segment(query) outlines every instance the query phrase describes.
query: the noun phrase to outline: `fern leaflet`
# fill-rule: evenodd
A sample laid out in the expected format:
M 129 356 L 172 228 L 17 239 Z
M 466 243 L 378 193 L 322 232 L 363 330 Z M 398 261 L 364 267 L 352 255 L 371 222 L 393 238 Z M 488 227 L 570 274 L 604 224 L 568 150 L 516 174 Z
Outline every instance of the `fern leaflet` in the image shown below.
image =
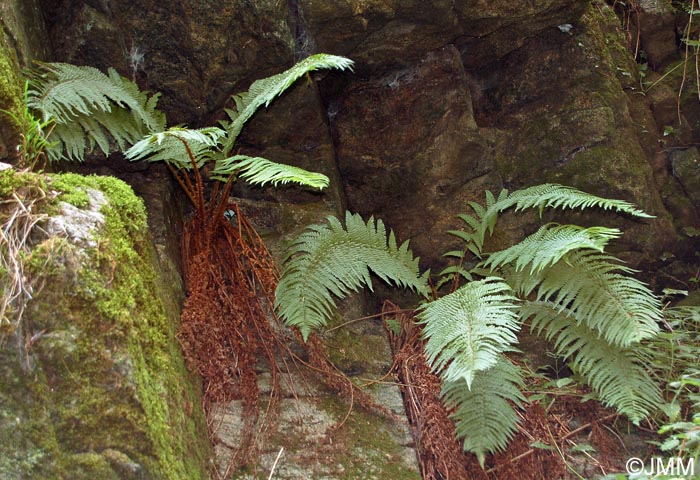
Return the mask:
M 460 218 L 468 225 L 471 230 L 468 234 L 471 238 L 467 243 L 472 242 L 481 251 L 486 233 L 492 234 L 498 217 L 499 213 L 514 207 L 516 211 L 532 208 L 539 208 L 540 216 L 545 208 L 568 209 L 579 208 L 583 209 L 595 207 L 643 218 L 654 218 L 630 203 L 622 200 L 602 198 L 573 188 L 556 184 L 543 184 L 508 193 L 504 188 L 496 198 L 489 190 L 485 192 L 486 200 L 485 207 L 475 202 L 468 202 L 469 206 L 474 210 L 474 215 L 461 214 Z
M 321 190 L 327 187 L 329 183 L 328 177 L 322 174 L 308 171 L 298 167 L 278 163 L 259 157 L 251 157 L 244 155 L 236 155 L 225 159 L 218 160 L 211 174 L 222 179 L 236 173 L 250 183 L 263 186 L 267 183 L 272 183 L 275 187 L 281 184 L 294 183 Z
M 255 81 L 246 92 L 233 97 L 237 108 L 237 112 L 228 111 L 231 121 L 224 124 L 228 134 L 223 146 L 224 156 L 229 156 L 240 132 L 245 124 L 261 106 L 267 107 L 274 99 L 285 91 L 302 76 L 313 71 L 323 69 L 337 69 L 344 70 L 352 67 L 353 62 L 345 57 L 323 54 L 316 54 L 306 58 L 284 72 L 267 78 Z
M 516 333 L 520 327 L 515 309 L 517 300 L 510 292 L 510 287 L 499 278 L 491 277 L 486 279 L 468 283 L 454 292 L 434 301 L 422 304 L 418 315 L 419 323 L 423 324 L 423 336 L 427 340 L 425 346 L 426 357 L 433 370 L 441 375 L 444 381 L 454 382 L 463 379 L 469 389 L 476 372 L 486 370 L 494 366 L 504 352 L 512 349 L 511 345 L 517 343 Z
M 577 324 L 576 319 L 563 312 L 557 310 L 552 304 L 544 302 L 526 302 L 521 309 L 523 317 L 532 317 L 532 330 L 539 334 L 544 330 L 547 339 L 553 340 L 558 353 L 570 359 L 572 368 L 583 376 L 604 403 L 615 408 L 636 423 L 644 418 L 661 404 L 661 396 L 658 387 L 644 369 L 645 360 L 643 347 L 637 346 L 633 349 L 623 349 L 609 343 L 595 332 L 583 324 Z
M 548 266 L 557 262 L 570 251 L 581 249 L 592 249 L 602 252 L 610 239 L 619 237 L 621 233 L 618 229 L 602 227 L 595 227 L 585 228 L 573 225 L 545 224 L 538 231 L 511 247 L 493 254 L 484 262 L 484 266 L 495 269 L 513 261 L 517 272 L 530 265 L 530 274 L 538 272 Z
M 609 199 L 586 193 L 572 187 L 555 184 L 542 184 L 513 192 L 504 200 L 494 205 L 500 212 L 514 206 L 516 211 L 532 208 L 538 208 L 541 214 L 545 208 L 568 209 L 585 209 L 595 207 L 607 210 L 613 210 L 619 213 L 623 213 L 642 218 L 655 218 L 638 209 L 632 204 L 623 200 Z
M 276 308 L 289 326 L 298 326 L 305 340 L 312 330 L 327 324 L 335 310 L 334 296 L 341 297 L 363 286 L 372 288 L 370 269 L 384 281 L 427 294 L 427 273 L 420 275 L 417 259 L 408 248 L 408 241 L 398 247 L 393 232 L 388 235 L 383 222 L 370 218 L 366 224 L 359 215 L 353 215 L 348 212 L 345 219 L 345 228 L 336 217 L 328 217 L 328 225 L 315 225 L 310 227 L 295 240 L 290 247 L 276 292 Z
M 611 262 L 615 258 L 590 250 L 582 250 L 568 254 L 556 264 L 534 275 L 528 274 L 507 276 L 513 288 L 526 298 L 535 289 L 537 300 L 550 303 L 558 312 L 565 312 L 577 325 L 582 324 L 595 331 L 610 344 L 627 347 L 644 339 L 653 338 L 659 331 L 658 323 L 662 320 L 661 306 L 657 297 L 640 281 L 622 273 L 631 273 L 632 270 Z
M 520 369 L 502 356 L 490 369 L 477 372 L 472 387 L 468 388 L 464 380 L 447 381 L 443 383 L 442 394 L 445 405 L 454 411 L 450 417 L 455 421 L 457 436 L 464 439 L 464 450 L 475 453 L 483 468 L 486 453 L 505 449 L 516 430 L 519 419 L 512 405 L 520 407 L 525 398 L 520 390 L 523 386 Z

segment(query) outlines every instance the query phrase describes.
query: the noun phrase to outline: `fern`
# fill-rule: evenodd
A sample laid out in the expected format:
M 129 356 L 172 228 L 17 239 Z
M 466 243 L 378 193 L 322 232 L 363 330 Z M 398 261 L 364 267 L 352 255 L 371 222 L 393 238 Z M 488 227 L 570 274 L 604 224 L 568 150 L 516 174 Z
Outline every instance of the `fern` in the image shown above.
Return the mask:
M 32 77 L 27 102 L 29 108 L 40 113 L 45 122 L 51 120 L 56 123 L 51 139 L 57 142 L 56 147 L 48 150 L 49 160 L 65 159 L 82 160 L 86 151 L 98 146 L 106 155 L 110 152 L 110 139 L 114 139 L 120 149 L 135 142 L 147 132 L 163 130 L 165 122 L 164 115 L 156 109 L 158 94 L 149 97 L 146 92 L 141 92 L 135 84 L 118 75 L 115 70 L 110 69 L 107 75 L 92 67 L 83 67 L 60 63 L 44 63 Z
M 193 167 L 188 151 L 191 153 L 199 168 L 211 159 L 225 133 L 222 129 L 214 127 L 208 127 L 200 129 L 191 129 L 179 127 L 172 127 L 166 131 L 150 134 L 135 144 L 124 153 L 129 160 L 138 160 L 145 159 L 152 162 L 164 161 L 179 169 L 189 170 Z
M 252 184 L 263 185 L 270 183 L 275 186 L 292 183 L 320 190 L 328 186 L 329 180 L 325 175 L 288 165 L 280 164 L 264 158 L 241 155 L 230 155 L 236 140 L 245 124 L 262 105 L 267 106 L 305 73 L 324 68 L 348 68 L 353 64 L 349 59 L 323 54 L 318 54 L 303 60 L 290 69 L 277 75 L 254 82 L 249 91 L 232 97 L 236 104 L 238 110 L 225 110 L 231 121 L 220 122 L 223 128 L 211 127 L 198 130 L 178 127 L 172 128 L 164 132 L 153 133 L 137 143 L 126 152 L 126 156 L 132 160 L 164 161 L 179 169 L 188 170 L 193 167 L 190 155 L 194 158 L 198 169 L 208 163 L 213 163 L 212 177 L 217 180 L 225 181 L 232 176 L 238 176 Z
M 223 179 L 229 175 L 236 174 L 250 183 L 263 186 L 268 183 L 272 183 L 275 187 L 281 184 L 294 183 L 321 190 L 327 187 L 329 183 L 328 177 L 320 173 L 312 172 L 293 166 L 276 163 L 260 157 L 251 157 L 243 155 L 237 155 L 216 162 L 212 175 Z
M 619 237 L 622 233 L 617 229 L 601 227 L 593 227 L 587 228 L 571 225 L 546 224 L 536 232 L 510 248 L 492 254 L 482 265 L 494 270 L 505 264 L 514 262 L 516 271 L 521 270 L 530 265 L 529 273 L 533 274 L 557 262 L 569 252 L 581 249 L 592 249 L 602 252 L 610 239 Z
M 603 198 L 566 186 L 555 184 L 542 184 L 513 192 L 498 205 L 499 212 L 514 206 L 516 211 L 532 208 L 538 208 L 541 214 L 544 208 L 575 209 L 600 208 L 604 210 L 613 210 L 619 213 L 623 213 L 642 218 L 655 218 L 630 203 L 622 200 Z
M 486 453 L 503 450 L 516 431 L 519 418 L 512 406 L 521 407 L 525 398 L 521 391 L 523 385 L 520 369 L 503 357 L 499 357 L 497 361 L 490 369 L 477 372 L 472 387 L 468 386 L 464 380 L 444 381 L 442 389 L 442 396 L 446 407 L 453 410 L 451 417 L 455 421 L 457 437 L 464 439 L 464 450 L 474 453 L 483 468 Z
M 518 275 L 512 273 L 506 276 L 515 290 L 523 297 L 527 297 L 535 290 L 536 300 L 549 303 L 559 312 L 565 312 L 578 325 L 582 324 L 595 331 L 612 345 L 626 347 L 657 335 L 659 331 L 658 323 L 662 320 L 661 304 L 657 297 L 640 281 L 624 273 L 633 273 L 633 270 L 612 262 L 615 258 L 590 250 L 582 250 L 567 254 L 561 261 L 535 275 L 530 274 Z
M 277 75 L 256 81 L 252 84 L 247 92 L 239 94 L 233 97 L 236 104 L 237 111 L 228 110 L 227 112 L 232 121 L 224 123 L 227 133 L 227 138 L 223 145 L 224 156 L 229 156 L 237 139 L 243 127 L 259 108 L 263 106 L 267 107 L 273 100 L 284 92 L 301 77 L 310 72 L 322 69 L 336 69 L 343 70 L 352 68 L 353 62 L 345 57 L 323 54 L 315 54 L 299 62 L 291 68 Z
M 558 353 L 571 360 L 572 369 L 582 375 L 606 405 L 615 407 L 637 424 L 661 404 L 661 395 L 658 387 L 649 376 L 644 367 L 646 361 L 643 348 L 639 346 L 633 349 L 623 349 L 616 345 L 610 343 L 585 325 L 577 322 L 575 318 L 564 311 L 560 311 L 549 302 L 525 302 L 521 312 L 524 317 L 532 317 L 531 329 L 538 333 L 545 331 L 546 338 L 553 341 Z
M 510 292 L 510 287 L 499 278 L 492 277 L 481 281 L 470 282 L 456 291 L 437 300 L 423 304 L 418 315 L 419 323 L 424 325 L 423 335 L 426 340 L 425 348 L 427 359 L 433 370 L 440 373 L 443 380 L 448 382 L 465 381 L 470 389 L 475 372 L 486 370 L 494 366 L 504 352 L 512 349 L 511 345 L 517 343 L 516 333 L 520 327 L 517 314 L 515 312 L 517 299 Z
M 465 242 L 464 250 L 444 254 L 458 263 L 443 270 L 438 287 L 451 280 L 454 292 L 419 306 L 418 321 L 422 326 L 427 361 L 443 381 L 443 401 L 454 410 L 453 418 L 466 450 L 476 453 L 483 466 L 484 453 L 504 448 L 516 429 L 517 417 L 512 407 L 522 405 L 520 372 L 503 357 L 517 345 L 516 334 L 523 322 L 530 318 L 533 331 L 553 341 L 558 353 L 568 358 L 573 369 L 586 381 L 606 405 L 613 406 L 637 423 L 662 403 L 659 390 L 645 370 L 648 359 L 639 342 L 656 336 L 661 315 L 659 299 L 641 282 L 633 278 L 634 271 L 621 265 L 619 260 L 604 253 L 609 241 L 622 235 L 618 229 L 597 226 L 586 228 L 573 225 L 548 224 L 512 247 L 488 255 L 483 252 L 485 237 L 494 231 L 499 212 L 507 209 L 546 208 L 603 208 L 643 218 L 650 217 L 627 202 L 602 198 L 559 185 L 544 185 L 510 193 L 503 189 L 497 197 L 487 191 L 485 204 L 469 203 L 474 213 L 459 215 L 466 228 L 449 232 Z M 384 244 L 386 234 L 380 221 L 375 231 L 372 220 L 367 224 L 348 214 L 346 232 L 337 219 L 329 219 L 330 228 L 315 226 L 294 242 L 278 288 L 278 307 L 289 324 L 300 328 L 306 338 L 310 331 L 325 324 L 333 311 L 333 299 L 370 282 L 368 267 L 383 278 L 397 279 L 396 273 L 382 275 L 382 268 L 393 269 L 396 264 L 383 259 L 398 247 Z M 354 229 L 371 232 L 359 240 L 349 233 Z M 479 260 L 475 267 L 467 268 L 469 253 Z M 407 278 L 417 279 L 417 264 Z M 487 277 L 475 282 L 475 276 Z M 418 291 L 421 285 L 411 284 Z
M 288 325 L 298 327 L 305 340 L 312 330 L 325 325 L 335 312 L 334 297 L 342 297 L 362 286 L 372 288 L 370 269 L 384 281 L 391 282 L 403 288 L 410 288 L 421 293 L 427 293 L 427 273 L 420 275 L 418 267 L 418 259 L 414 258 L 406 242 L 398 247 L 393 231 L 388 234 L 382 221 L 370 218 L 366 224 L 359 215 L 353 215 L 347 212 L 344 227 L 336 217 L 328 217 L 328 225 L 315 225 L 310 227 L 295 240 L 290 247 L 276 292 L 276 307 Z
M 641 218 L 654 218 L 630 203 L 622 200 L 602 198 L 570 187 L 556 184 L 543 184 L 508 193 L 504 188 L 496 198 L 489 190 L 485 192 L 486 198 L 485 207 L 475 202 L 467 203 L 474 211 L 475 215 L 460 214 L 460 218 L 470 227 L 468 245 L 473 244 L 481 251 L 486 233 L 492 234 L 499 214 L 504 211 L 514 207 L 516 211 L 532 208 L 538 208 L 540 216 L 545 208 L 572 209 L 600 208 L 604 210 L 612 210 L 618 213 L 622 213 Z

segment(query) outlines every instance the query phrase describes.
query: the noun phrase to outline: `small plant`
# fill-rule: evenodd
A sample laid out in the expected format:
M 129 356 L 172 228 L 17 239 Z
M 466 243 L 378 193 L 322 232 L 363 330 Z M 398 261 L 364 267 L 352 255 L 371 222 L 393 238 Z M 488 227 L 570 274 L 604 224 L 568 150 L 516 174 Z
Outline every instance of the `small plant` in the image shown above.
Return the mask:
M 6 110 L 1 111 L 11 117 L 20 130 L 20 142 L 17 146 L 18 162 L 19 168 L 27 168 L 31 170 L 35 170 L 44 166 L 48 162 L 47 152 L 55 148 L 56 144 L 48 139 L 54 127 L 54 123 L 53 119 L 40 120 L 35 117 L 32 111 L 29 107 L 29 82 L 25 81 L 24 100 L 20 114 L 18 115 Z
M 700 458 L 700 306 L 680 306 L 664 309 L 664 331 L 649 343 L 654 352 L 652 365 L 654 375 L 665 388 L 666 397 L 671 399 L 661 407 L 667 419 L 658 432 L 668 437 L 658 445 L 661 450 L 682 458 Z
M 656 337 L 662 316 L 659 299 L 643 284 L 631 276 L 633 271 L 603 252 L 609 241 L 622 235 L 618 229 L 597 226 L 586 228 L 574 225 L 544 224 L 538 231 L 510 248 L 488 254 L 483 250 L 486 237 L 493 234 L 499 213 L 506 210 L 600 208 L 641 218 L 650 217 L 627 202 L 600 198 L 568 187 L 546 184 L 510 193 L 504 189 L 497 197 L 486 191 L 486 204 L 468 203 L 474 213 L 459 215 L 466 227 L 450 232 L 465 242 L 464 250 L 445 253 L 457 262 L 439 274 L 437 286 L 450 289 L 442 296 L 428 288 L 427 273 L 421 274 L 406 242 L 398 247 L 392 232 L 388 234 L 382 222 L 371 219 L 365 224 L 359 216 L 347 213 L 345 226 L 331 216 L 328 226 L 312 226 L 292 243 L 276 294 L 276 308 L 288 324 L 299 327 L 305 339 L 312 331 L 325 325 L 334 314 L 334 299 L 371 283 L 370 270 L 383 280 L 412 289 L 423 296 L 416 318 L 423 331 L 427 361 L 442 380 L 442 397 L 451 414 L 465 449 L 476 454 L 483 466 L 485 453 L 504 449 L 516 429 L 518 417 L 514 409 L 524 402 L 522 372 L 507 356 L 516 348 L 518 331 L 524 326 L 552 341 L 558 354 L 568 359 L 569 367 L 594 390 L 599 399 L 638 423 L 661 404 L 660 390 L 647 372 L 648 355 L 640 342 Z

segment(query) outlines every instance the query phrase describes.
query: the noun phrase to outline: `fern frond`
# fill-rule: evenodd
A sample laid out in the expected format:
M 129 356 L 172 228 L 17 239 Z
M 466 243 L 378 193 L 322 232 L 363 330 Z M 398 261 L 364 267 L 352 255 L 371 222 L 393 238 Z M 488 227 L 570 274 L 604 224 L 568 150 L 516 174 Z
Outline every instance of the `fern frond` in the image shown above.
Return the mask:
M 552 266 L 536 274 L 510 275 L 506 277 L 513 288 L 525 297 L 535 290 L 537 300 L 547 302 L 560 312 L 565 312 L 578 324 L 582 324 L 595 331 L 609 343 L 622 347 L 627 347 L 642 340 L 654 337 L 659 331 L 658 325 L 662 318 L 661 305 L 658 299 L 643 283 L 629 275 L 633 270 L 618 264 L 616 258 L 589 250 L 583 250 L 568 253 L 563 259 Z
M 82 159 L 85 151 L 93 151 L 96 146 L 106 155 L 110 153 L 110 141 L 115 141 L 119 150 L 125 149 L 135 139 L 143 135 L 130 119 L 130 114 L 124 110 L 116 109 L 109 113 L 98 111 L 89 116 L 82 116 L 75 118 L 71 124 L 57 123 L 51 133 L 51 137 L 57 139 L 56 147 L 49 151 L 51 161 L 60 160 L 65 153 L 66 158 Z
M 420 276 L 418 262 L 408 247 L 408 241 L 398 247 L 393 231 L 388 234 L 382 221 L 370 218 L 366 224 L 360 216 L 346 212 L 345 227 L 336 217 L 328 217 L 328 225 L 315 225 L 308 228 L 290 245 L 276 293 L 276 308 L 289 326 L 298 326 L 305 340 L 313 329 L 325 325 L 335 312 L 334 297 L 343 297 L 351 291 L 357 291 L 362 285 L 372 288 L 370 270 L 386 282 L 427 294 L 427 272 Z
M 557 352 L 571 361 L 572 369 L 581 375 L 597 394 L 605 405 L 612 406 L 628 417 L 636 424 L 660 406 L 662 401 L 659 389 L 643 367 L 646 362 L 644 348 L 640 345 L 627 349 L 611 344 L 584 324 L 577 324 L 576 319 L 565 311 L 559 311 L 552 303 L 535 301 L 525 303 L 521 310 L 523 317 L 532 317 L 532 330 L 540 333 L 544 330 L 547 339 L 553 340 Z
M 329 183 L 328 177 L 322 174 L 305 170 L 298 167 L 278 163 L 259 157 L 251 157 L 244 155 L 236 155 L 228 158 L 218 160 L 213 171 L 212 175 L 224 178 L 236 173 L 251 184 L 264 185 L 271 182 L 275 187 L 281 184 L 293 183 L 321 190 L 327 187 Z
M 510 287 L 499 278 L 491 277 L 483 280 L 467 283 L 454 292 L 434 301 L 423 304 L 419 309 L 418 322 L 423 325 L 423 336 L 426 340 L 425 349 L 427 361 L 435 372 L 440 374 L 444 381 L 453 382 L 462 379 L 470 389 L 475 373 L 492 368 L 505 351 L 512 350 L 512 345 L 517 343 L 516 333 L 520 327 L 516 310 L 517 298 L 512 295 Z
M 225 134 L 224 130 L 214 127 L 208 127 L 200 129 L 191 129 L 179 127 L 171 127 L 170 129 L 160 132 L 150 134 L 135 144 L 124 153 L 129 160 L 137 160 L 146 159 L 151 162 L 164 161 L 173 165 L 177 168 L 188 170 L 192 168 L 191 160 L 187 151 L 188 147 L 200 167 L 209 160 L 213 151 L 218 147 L 219 143 Z
M 459 216 L 470 228 L 471 241 L 481 249 L 483 244 L 486 233 L 492 234 L 497 220 L 498 214 L 513 207 L 517 211 L 532 208 L 538 208 L 541 216 L 544 208 L 573 209 L 600 208 L 604 210 L 613 210 L 619 213 L 623 213 L 642 218 L 654 218 L 628 202 L 620 200 L 603 198 L 569 187 L 556 184 L 543 184 L 519 190 L 510 193 L 503 188 L 497 198 L 489 191 L 485 192 L 486 199 L 485 207 L 475 202 L 467 202 L 474 211 L 474 215 L 464 214 Z
M 158 94 L 149 97 L 147 93 L 141 92 L 135 84 L 120 76 L 111 68 L 107 76 L 95 68 L 59 63 L 42 63 L 39 71 L 33 75 L 27 101 L 31 109 L 39 112 L 44 120 L 55 120 L 56 126 L 52 134 L 59 145 L 49 153 L 52 159 L 63 158 L 82 160 L 86 149 L 97 145 L 105 154 L 109 153 L 109 137 L 115 138 L 120 146 L 135 143 L 145 132 L 162 130 L 165 124 L 164 115 L 156 109 Z M 87 140 L 77 139 L 78 135 L 88 136 Z M 66 145 L 66 151 L 60 150 Z
M 623 200 L 607 199 L 583 192 L 572 187 L 555 184 L 543 184 L 512 192 L 504 201 L 496 203 L 497 208 L 501 211 L 515 206 L 515 211 L 533 208 L 538 208 L 541 214 L 545 208 L 568 209 L 585 209 L 594 207 L 606 210 L 613 210 L 619 213 L 623 213 L 642 218 L 655 218 L 647 214 L 632 204 Z
M 301 77 L 307 73 L 322 69 L 335 69 L 344 70 L 352 67 L 353 62 L 345 57 L 323 54 L 316 54 L 306 58 L 284 72 L 267 78 L 255 81 L 247 92 L 237 95 L 233 97 L 238 111 L 236 114 L 230 111 L 229 116 L 232 120 L 226 123 L 227 137 L 223 147 L 224 156 L 229 156 L 237 138 L 245 124 L 261 106 L 267 107 L 274 99 L 285 91 Z
M 519 271 L 530 265 L 529 274 L 535 273 L 557 262 L 570 251 L 581 249 L 592 249 L 602 252 L 610 239 L 621 236 L 620 230 L 612 228 L 598 227 L 585 228 L 574 225 L 545 224 L 538 231 L 511 247 L 493 254 L 484 262 L 484 266 L 495 269 L 509 263 L 514 262 L 516 271 Z
M 445 405 L 454 411 L 450 417 L 455 421 L 457 437 L 464 439 L 464 450 L 475 453 L 483 468 L 485 453 L 504 450 L 516 431 L 519 418 L 512 405 L 520 407 L 525 399 L 520 390 L 523 386 L 520 369 L 502 357 L 491 368 L 477 373 L 470 389 L 464 380 L 447 381 L 443 382 L 442 395 Z

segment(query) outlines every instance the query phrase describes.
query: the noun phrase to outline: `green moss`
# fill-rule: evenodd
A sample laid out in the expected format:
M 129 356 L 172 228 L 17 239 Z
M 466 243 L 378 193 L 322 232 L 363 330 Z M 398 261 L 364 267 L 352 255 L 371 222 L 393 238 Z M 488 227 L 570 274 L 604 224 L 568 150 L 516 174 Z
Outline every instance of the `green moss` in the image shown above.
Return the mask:
M 5 199 L 10 198 L 13 193 L 20 193 L 24 192 L 28 194 L 30 198 L 37 198 L 41 197 L 46 189 L 46 184 L 45 179 L 41 175 L 30 172 L 19 174 L 13 169 L 0 170 L 0 198 Z
M 168 311 L 164 305 L 165 286 L 160 286 L 154 270 L 157 260 L 149 239 L 144 205 L 128 186 L 117 179 L 105 177 L 86 177 L 71 174 L 48 176 L 49 189 L 62 191 L 57 200 L 70 200 L 84 206 L 90 199 L 85 193 L 88 188 L 103 191 L 108 202 L 101 209 L 105 222 L 97 237 L 97 249 L 82 249 L 51 239 L 37 245 L 27 259 L 28 274 L 40 277 L 44 288 L 34 296 L 27 312 L 33 331 L 43 332 L 31 350 L 31 360 L 37 367 L 31 377 L 14 368 L 18 396 L 7 404 L 26 408 L 26 427 L 16 435 L 28 444 L 19 456 L 30 459 L 37 451 L 43 455 L 37 465 L 22 471 L 34 478 L 133 478 L 129 471 L 143 471 L 149 478 L 178 479 L 207 478 L 208 441 L 198 394 L 191 381 L 174 336 L 178 321 L 177 312 Z M 0 464 L 0 478 L 23 478 L 12 474 Z M 12 358 L 0 359 L 0 366 L 10 365 Z M 41 428 L 41 436 L 32 435 Z
M 0 110 L 5 110 L 9 111 L 16 116 L 19 116 L 22 107 L 20 99 L 22 98 L 22 83 L 19 77 L 19 64 L 15 50 L 9 46 L 4 30 L 0 30 Z M 3 115 L 7 118 L 7 114 Z
M 67 472 L 68 476 L 71 480 L 92 480 L 96 479 L 117 480 L 120 478 L 112 468 L 107 460 L 101 455 L 92 452 L 76 454 L 71 456 Z
M 50 180 L 51 189 L 60 192 L 59 199 L 78 208 L 87 208 L 90 204 L 90 200 L 85 188 L 86 184 L 85 177 L 76 174 L 68 173 L 52 176 Z

